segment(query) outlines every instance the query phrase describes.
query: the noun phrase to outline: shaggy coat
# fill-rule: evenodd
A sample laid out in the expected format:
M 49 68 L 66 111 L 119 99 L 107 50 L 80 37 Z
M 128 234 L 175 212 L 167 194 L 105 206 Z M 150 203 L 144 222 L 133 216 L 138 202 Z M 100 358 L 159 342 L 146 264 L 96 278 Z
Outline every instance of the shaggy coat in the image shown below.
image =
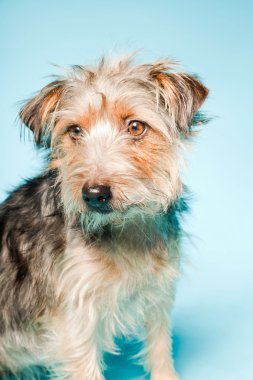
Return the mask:
M 20 113 L 23 123 L 33 131 L 37 147 L 48 150 L 48 165 L 40 176 L 28 181 L 12 193 L 0 207 L 0 374 L 9 372 L 17 375 L 21 369 L 36 364 L 47 366 L 56 379 L 85 380 L 103 380 L 103 351 L 117 352 L 115 337 L 121 335 L 134 335 L 143 341 L 143 349 L 140 355 L 153 380 L 176 380 L 171 353 L 170 323 L 169 314 L 173 303 L 175 282 L 180 270 L 181 214 L 188 210 L 180 175 L 180 163 L 185 143 L 194 132 L 194 125 L 203 123 L 204 119 L 197 112 L 209 92 L 194 76 L 177 72 L 173 62 L 165 60 L 150 64 L 134 65 L 129 57 L 121 60 L 102 60 L 97 67 L 74 66 L 67 74 L 46 86 L 24 106 Z M 110 200 L 106 207 L 92 208 L 83 192 L 98 185 L 110 189 Z

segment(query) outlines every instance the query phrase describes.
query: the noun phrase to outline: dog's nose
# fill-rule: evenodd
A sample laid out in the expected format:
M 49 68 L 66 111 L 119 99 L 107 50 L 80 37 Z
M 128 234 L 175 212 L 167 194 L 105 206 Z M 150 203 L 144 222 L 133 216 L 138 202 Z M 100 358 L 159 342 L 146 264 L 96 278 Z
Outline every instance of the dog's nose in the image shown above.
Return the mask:
M 109 186 L 102 185 L 98 185 L 90 187 L 85 185 L 82 189 L 82 195 L 84 200 L 89 207 L 94 208 L 101 209 L 105 208 L 112 197 L 112 195 L 111 190 Z

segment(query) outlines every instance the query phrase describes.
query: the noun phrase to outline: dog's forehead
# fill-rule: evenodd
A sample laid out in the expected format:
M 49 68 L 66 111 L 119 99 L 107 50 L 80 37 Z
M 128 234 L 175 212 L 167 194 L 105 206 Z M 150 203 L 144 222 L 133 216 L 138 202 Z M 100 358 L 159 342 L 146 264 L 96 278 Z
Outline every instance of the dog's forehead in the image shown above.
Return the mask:
M 159 124 L 157 111 L 158 103 L 157 95 L 154 88 L 149 87 L 145 82 L 145 77 L 138 78 L 134 75 L 128 75 L 124 73 L 104 73 L 92 76 L 92 79 L 86 76 L 80 77 L 71 77 L 66 82 L 66 87 L 63 94 L 62 105 L 60 113 L 62 117 L 76 120 L 81 119 L 91 119 L 90 116 L 98 115 L 103 116 L 106 114 L 111 116 L 113 115 L 123 119 L 133 116 L 140 119 L 155 125 L 160 129 L 165 127 L 159 128 Z
M 66 81 L 65 102 L 78 101 L 79 105 L 81 101 L 85 105 L 103 106 L 107 102 L 118 102 L 129 104 L 134 104 L 138 99 L 141 101 L 150 102 L 155 94 L 151 91 L 152 89 L 146 85 L 144 78 L 140 79 L 134 77 L 121 74 L 110 75 L 106 74 L 101 75 L 97 74 L 92 80 L 86 79 L 88 78 L 81 79 L 73 77 Z

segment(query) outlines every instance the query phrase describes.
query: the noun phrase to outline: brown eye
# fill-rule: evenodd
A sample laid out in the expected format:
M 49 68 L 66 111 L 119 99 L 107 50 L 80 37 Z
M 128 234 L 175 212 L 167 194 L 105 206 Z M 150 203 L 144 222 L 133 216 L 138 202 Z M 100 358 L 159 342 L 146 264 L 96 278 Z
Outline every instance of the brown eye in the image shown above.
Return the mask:
M 81 137 L 82 133 L 82 130 L 80 126 L 76 125 L 70 125 L 67 130 L 69 134 L 69 135 L 73 140 L 77 140 Z
M 134 137 L 139 138 L 144 135 L 148 128 L 146 124 L 143 122 L 137 120 L 133 120 L 132 122 L 131 120 L 128 126 L 128 132 Z

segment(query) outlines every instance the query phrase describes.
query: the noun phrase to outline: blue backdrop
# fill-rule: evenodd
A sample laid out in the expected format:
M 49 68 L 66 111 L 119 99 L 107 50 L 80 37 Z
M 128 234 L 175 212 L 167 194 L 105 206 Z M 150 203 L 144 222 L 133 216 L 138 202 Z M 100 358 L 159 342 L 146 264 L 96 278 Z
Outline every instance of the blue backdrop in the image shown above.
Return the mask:
M 253 58 L 252 41 L 253 5 L 252 1 L 155 0 L 102 1 L 28 0 L 0 0 L 1 21 L 0 26 L 1 52 L 0 69 L 1 120 L 0 135 L 0 199 L 4 199 L 6 192 L 21 182 L 23 178 L 36 174 L 42 166 L 42 160 L 34 150 L 32 142 L 28 140 L 20 142 L 20 130 L 14 121 L 19 109 L 17 102 L 26 98 L 49 81 L 48 75 L 59 71 L 50 63 L 64 65 L 73 64 L 94 63 L 98 57 L 111 51 L 126 52 L 142 48 L 139 58 L 143 62 L 165 56 L 176 58 L 182 62 L 185 70 L 198 73 L 210 90 L 210 95 L 205 107 L 209 115 L 216 116 L 197 140 L 195 147 L 188 155 L 189 164 L 185 176 L 185 181 L 196 194 L 192 206 L 192 213 L 185 224 L 192 237 L 185 245 L 186 256 L 184 275 L 179 285 L 178 294 L 173 316 L 174 328 L 174 354 L 176 367 L 183 380 L 253 380 L 253 322 L 253 270 L 252 193 L 253 189 L 252 168 L 253 151 L 252 147 L 253 129 L 251 114 L 253 81 L 252 76 Z M 144 379 L 141 370 L 127 364 L 127 356 L 131 347 L 125 347 L 125 357 L 109 360 L 108 380 Z

